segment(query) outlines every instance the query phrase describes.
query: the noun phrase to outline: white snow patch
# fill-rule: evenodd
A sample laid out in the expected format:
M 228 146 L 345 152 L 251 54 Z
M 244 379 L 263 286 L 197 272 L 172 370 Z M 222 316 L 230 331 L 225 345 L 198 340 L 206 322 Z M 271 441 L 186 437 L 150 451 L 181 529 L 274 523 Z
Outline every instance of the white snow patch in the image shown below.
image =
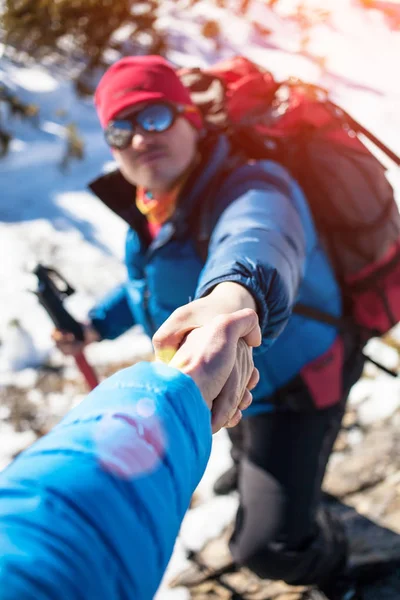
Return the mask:
M 30 92 L 50 93 L 56 91 L 59 84 L 55 78 L 46 70 L 36 66 L 34 67 L 26 68 L 22 68 L 13 71 L 12 80 Z
M 366 427 L 378 421 L 386 419 L 392 416 L 396 410 L 400 409 L 400 380 L 385 375 L 381 375 L 374 380 L 371 384 L 372 393 L 370 397 L 357 408 L 358 419 L 361 426 Z
M 180 538 L 185 548 L 196 551 L 202 549 L 207 542 L 222 533 L 225 527 L 231 523 L 236 513 L 238 506 L 238 497 L 235 495 L 230 495 L 225 497 L 221 496 L 212 498 L 206 503 L 192 509 L 187 513 L 183 522 L 180 534 Z
M 11 457 L 28 447 L 36 440 L 36 436 L 31 430 L 22 432 L 16 432 L 14 428 L 8 423 L 0 423 L 0 437 L 1 441 L 0 454 L 0 464 L 5 458 L 9 461 Z

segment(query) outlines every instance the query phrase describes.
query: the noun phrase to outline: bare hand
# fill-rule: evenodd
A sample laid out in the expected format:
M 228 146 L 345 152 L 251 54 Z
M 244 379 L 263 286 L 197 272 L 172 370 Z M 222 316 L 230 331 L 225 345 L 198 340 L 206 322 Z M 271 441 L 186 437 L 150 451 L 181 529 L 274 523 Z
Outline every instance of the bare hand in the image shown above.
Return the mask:
M 245 308 L 255 309 L 255 302 L 250 293 L 244 287 L 237 283 L 228 281 L 217 285 L 209 295 L 191 302 L 176 309 L 157 331 L 152 340 L 156 357 L 165 362 L 170 361 L 188 333 L 194 329 L 208 324 L 215 316 L 232 313 Z
M 52 338 L 59 350 L 66 356 L 76 356 L 81 353 L 86 346 L 95 341 L 100 341 L 100 336 L 96 330 L 88 324 L 83 326 L 84 340 L 77 340 L 73 333 L 63 331 L 55 328 L 52 333 Z
M 241 410 L 248 407 L 252 400 L 250 391 L 258 382 L 258 371 L 254 367 L 251 347 L 261 345 L 261 335 L 257 315 L 252 309 L 244 309 L 236 312 L 215 317 L 206 325 L 192 330 L 185 338 L 181 346 L 169 363 L 192 377 L 198 386 L 207 404 L 212 412 L 212 428 L 214 433 L 225 426 L 235 426 L 241 419 Z

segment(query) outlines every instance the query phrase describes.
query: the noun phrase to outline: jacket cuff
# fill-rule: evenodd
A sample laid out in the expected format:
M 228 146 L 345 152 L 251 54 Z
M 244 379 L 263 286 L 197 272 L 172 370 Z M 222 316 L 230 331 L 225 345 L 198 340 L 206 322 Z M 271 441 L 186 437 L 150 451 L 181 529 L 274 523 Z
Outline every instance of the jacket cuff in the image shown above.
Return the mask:
M 208 295 L 220 283 L 228 281 L 238 283 L 247 289 L 253 297 L 255 301 L 261 331 L 264 335 L 268 321 L 268 308 L 266 300 L 266 293 L 257 278 L 247 276 L 236 273 L 215 278 L 204 284 L 199 287 L 196 292 L 195 298 L 200 298 Z

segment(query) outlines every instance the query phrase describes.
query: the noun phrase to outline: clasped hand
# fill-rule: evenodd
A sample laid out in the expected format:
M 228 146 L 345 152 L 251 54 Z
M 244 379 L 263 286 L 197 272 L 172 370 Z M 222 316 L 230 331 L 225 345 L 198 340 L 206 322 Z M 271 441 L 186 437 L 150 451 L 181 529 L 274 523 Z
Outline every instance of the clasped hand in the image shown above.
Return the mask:
M 242 416 L 242 411 L 252 403 L 251 390 L 257 385 L 259 378 L 258 370 L 254 366 L 251 348 L 261 345 L 261 333 L 256 312 L 249 308 L 215 316 L 209 314 L 206 308 L 207 304 L 199 300 L 183 307 L 174 312 L 153 337 L 153 343 L 157 360 L 161 360 L 191 376 L 198 386 L 206 403 L 210 407 L 212 415 L 212 428 L 213 434 L 223 427 L 232 427 L 238 424 Z M 196 320 L 188 318 L 187 312 L 194 309 L 197 314 Z

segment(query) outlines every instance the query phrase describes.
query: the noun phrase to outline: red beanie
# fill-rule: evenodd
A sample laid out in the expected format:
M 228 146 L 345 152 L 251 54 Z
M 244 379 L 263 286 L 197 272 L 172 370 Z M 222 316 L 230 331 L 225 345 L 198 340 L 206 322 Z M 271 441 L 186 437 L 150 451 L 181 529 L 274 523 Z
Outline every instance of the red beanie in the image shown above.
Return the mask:
M 103 128 L 121 111 L 126 108 L 142 102 L 158 100 L 165 100 L 176 104 L 193 105 L 189 92 L 181 82 L 171 65 L 163 58 L 157 55 L 148 55 L 146 56 L 134 56 L 122 58 L 111 66 L 102 77 L 95 92 L 95 104 L 101 124 Z M 202 122 L 200 111 L 181 114 L 196 128 L 201 130 Z

